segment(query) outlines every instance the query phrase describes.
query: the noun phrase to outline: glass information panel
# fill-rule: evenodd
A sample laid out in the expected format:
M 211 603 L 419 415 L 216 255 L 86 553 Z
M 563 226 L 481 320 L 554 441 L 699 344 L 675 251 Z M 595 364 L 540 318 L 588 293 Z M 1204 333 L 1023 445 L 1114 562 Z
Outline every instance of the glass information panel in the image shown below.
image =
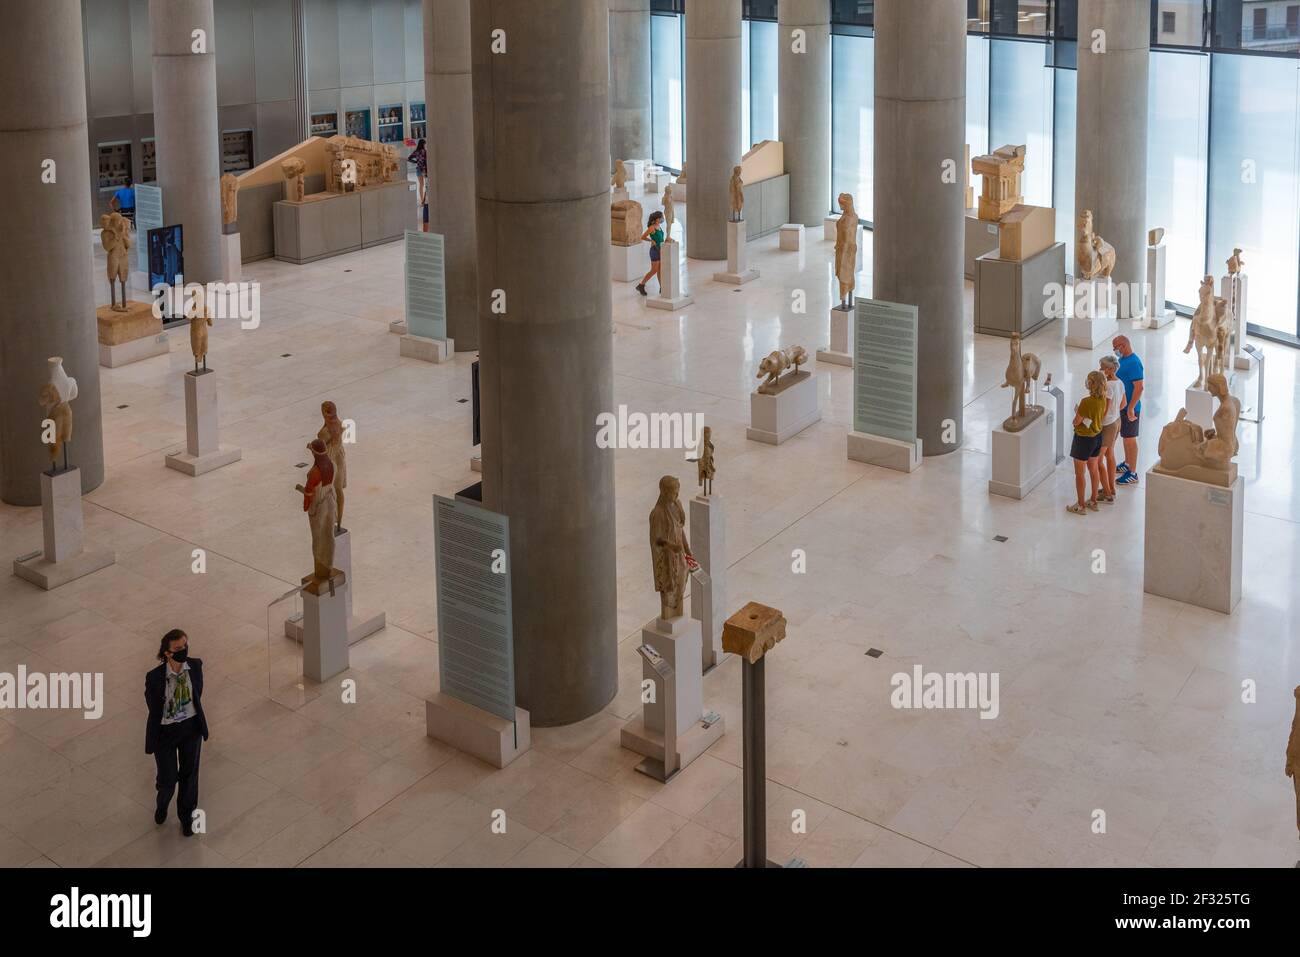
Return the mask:
M 164 225 L 161 187 L 141 184 L 135 187 L 137 236 L 148 236 L 148 232 L 152 229 L 160 228 Z M 137 270 L 147 274 L 149 270 L 149 251 L 147 242 L 140 242 L 137 238 Z
M 429 339 L 446 340 L 446 303 L 444 238 L 439 234 L 408 230 L 405 234 L 405 278 L 406 318 L 409 334 Z
M 918 307 L 858 297 L 856 301 L 854 355 L 854 431 L 915 444 L 916 439 Z

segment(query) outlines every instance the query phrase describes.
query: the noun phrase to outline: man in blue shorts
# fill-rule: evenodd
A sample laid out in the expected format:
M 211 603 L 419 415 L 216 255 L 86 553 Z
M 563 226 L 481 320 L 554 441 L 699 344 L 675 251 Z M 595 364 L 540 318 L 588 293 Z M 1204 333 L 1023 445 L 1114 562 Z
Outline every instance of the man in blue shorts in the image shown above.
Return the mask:
M 1144 390 L 1144 372 L 1142 362 L 1133 350 L 1130 340 L 1124 334 L 1113 338 L 1112 345 L 1119 362 L 1116 376 L 1124 385 L 1128 405 L 1122 413 L 1120 434 L 1123 440 L 1125 460 L 1119 464 L 1117 485 L 1132 487 L 1138 485 L 1138 442 L 1141 408 L 1141 400 Z

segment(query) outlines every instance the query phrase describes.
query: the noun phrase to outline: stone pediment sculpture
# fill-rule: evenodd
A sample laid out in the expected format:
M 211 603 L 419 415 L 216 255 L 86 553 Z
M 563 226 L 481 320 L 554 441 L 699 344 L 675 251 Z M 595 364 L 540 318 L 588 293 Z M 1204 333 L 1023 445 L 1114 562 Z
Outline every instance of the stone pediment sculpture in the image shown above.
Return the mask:
M 1193 387 L 1205 389 L 1210 376 L 1223 371 L 1231 324 L 1231 317 L 1226 298 L 1214 296 L 1214 277 L 1206 275 L 1199 289 L 1199 304 L 1191 320 L 1188 341 L 1183 351 L 1185 355 L 1195 348 L 1198 361 L 1198 376 Z
M 697 462 L 698 483 L 702 490 L 702 494 L 706 497 L 712 494 L 713 481 L 716 473 L 714 454 L 715 448 L 711 438 L 711 427 L 705 426 L 703 430 L 703 434 L 699 458 Z
M 615 188 L 621 190 L 625 189 L 628 178 L 628 174 L 627 169 L 623 161 L 619 160 L 615 165 L 611 183 Z
M 1234 248 L 1232 256 L 1227 261 L 1227 268 L 1229 276 L 1234 276 L 1241 272 L 1244 267 L 1245 262 L 1241 255 L 1243 251 L 1241 248 Z
M 1116 264 L 1115 248 L 1095 233 L 1092 210 L 1085 210 L 1079 215 L 1076 243 L 1077 280 L 1090 280 L 1110 277 Z
M 398 168 L 397 152 L 393 146 L 349 136 L 336 136 L 329 139 L 326 145 L 329 155 L 326 177 L 326 189 L 330 192 L 347 192 L 344 178 L 346 161 L 351 159 L 355 165 L 356 189 L 392 182 L 396 179 Z
M 295 202 L 303 201 L 305 194 L 305 180 L 306 164 L 301 158 L 291 157 L 281 163 L 281 170 L 286 179 L 286 199 Z
M 1157 472 L 1217 486 L 1230 487 L 1237 479 L 1237 465 L 1232 461 L 1239 449 L 1237 430 L 1241 412 L 1240 401 L 1230 394 L 1226 378 L 1221 372 L 1210 376 L 1207 385 L 1208 391 L 1220 400 L 1213 418 L 1213 427 L 1207 430 L 1187 419 L 1187 409 L 1181 409 L 1174 421 L 1163 427 L 1159 442 L 1160 459 L 1155 468 Z
M 775 350 L 762 360 L 756 378 L 767 377 L 757 390 L 760 394 L 774 395 L 781 391 L 788 383 L 793 381 L 801 375 L 800 366 L 807 361 L 807 354 L 804 347 L 796 345 L 785 349 Z M 792 372 L 782 380 L 780 376 L 788 370 Z
M 1154 247 L 1159 245 L 1162 241 L 1166 231 L 1163 227 L 1160 227 L 1149 230 L 1148 237 L 1148 245 Z
M 1021 181 L 1025 166 L 1027 146 L 1006 145 L 991 153 L 974 158 L 971 163 L 972 172 L 982 177 L 982 192 L 978 204 L 978 219 L 995 222 L 1016 206 L 1023 204 Z
M 337 504 L 336 526 L 341 532 L 344 514 L 345 494 L 347 483 L 347 472 L 346 451 L 343 439 L 344 433 L 344 424 L 338 415 L 335 403 L 331 401 L 323 401 L 321 407 L 323 423 L 317 437 L 325 446 L 326 452 L 334 468 L 334 487 Z
M 1041 369 L 1041 362 L 1034 353 L 1022 353 L 1020 335 L 1012 333 L 1010 344 L 1010 357 L 1003 386 L 1013 388 L 1012 408 L 1011 415 L 1003 423 L 1003 429 L 1007 432 L 1019 432 L 1044 413 L 1043 405 L 1027 405 L 1032 383 L 1037 382 Z
M 110 288 L 110 308 L 114 311 L 123 312 L 127 311 L 127 285 L 129 278 L 130 259 L 129 253 L 132 243 L 130 236 L 130 223 L 118 212 L 114 211 L 100 216 L 101 234 L 101 244 L 107 255 L 107 272 Z M 121 302 L 117 301 L 115 282 L 120 283 L 121 293 Z
M 743 167 L 738 165 L 734 167 L 729 186 L 730 222 L 743 222 L 744 200 L 744 182 L 742 177 Z
M 311 536 L 314 565 L 312 575 L 305 581 L 304 590 L 319 595 L 339 572 L 333 566 L 335 554 L 335 531 L 337 523 L 337 504 L 334 485 L 334 467 L 327 453 L 325 443 L 318 438 L 307 445 L 315 461 L 308 474 L 307 486 L 296 485 L 295 489 L 304 494 L 303 511 L 307 514 Z
M 687 557 L 693 558 L 686 535 L 684 511 L 679 500 L 680 483 L 675 477 L 666 475 L 660 478 L 658 499 L 649 516 L 649 532 L 654 586 L 661 599 L 661 620 L 667 622 L 684 614 L 684 595 L 689 576 Z
M 855 208 L 853 195 L 842 192 L 837 199 L 842 213 L 836 225 L 835 256 L 835 271 L 839 286 L 840 300 L 839 309 L 851 309 L 852 296 L 856 286 L 857 263 L 860 220 Z
M 754 602 L 750 602 L 726 620 L 723 627 L 722 642 L 724 652 L 738 655 L 742 660 L 755 664 L 786 637 L 786 620 L 780 610 Z
M 238 217 L 238 202 L 239 180 L 233 173 L 226 173 L 221 176 L 220 182 L 223 225 L 230 225 L 236 222 Z
M 202 369 L 206 370 L 206 356 L 208 349 L 208 329 L 213 323 L 203 310 L 199 309 L 190 319 L 190 344 L 195 363 L 195 372 L 198 373 L 201 365 Z
M 351 158 L 346 158 L 342 160 L 340 177 L 340 187 L 343 192 L 350 192 L 356 189 L 358 182 L 358 167 L 355 159 Z
M 634 246 L 639 244 L 644 230 L 642 205 L 635 200 L 624 200 L 611 204 L 611 244 L 619 246 Z

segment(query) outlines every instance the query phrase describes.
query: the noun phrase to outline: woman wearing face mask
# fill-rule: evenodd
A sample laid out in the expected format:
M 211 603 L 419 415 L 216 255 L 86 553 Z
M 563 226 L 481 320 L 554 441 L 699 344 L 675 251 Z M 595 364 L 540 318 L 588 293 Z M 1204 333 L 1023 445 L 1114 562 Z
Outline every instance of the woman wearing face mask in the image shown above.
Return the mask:
M 165 821 L 172 796 L 178 785 L 177 812 L 183 836 L 193 836 L 192 815 L 198 804 L 198 775 L 202 740 L 208 739 L 208 729 L 201 702 L 203 687 L 202 660 L 188 657 L 188 638 L 182 630 L 174 629 L 163 636 L 157 655 L 162 663 L 146 674 L 145 696 L 148 709 L 145 752 L 154 756 L 157 768 L 157 798 L 155 822 L 160 825 Z

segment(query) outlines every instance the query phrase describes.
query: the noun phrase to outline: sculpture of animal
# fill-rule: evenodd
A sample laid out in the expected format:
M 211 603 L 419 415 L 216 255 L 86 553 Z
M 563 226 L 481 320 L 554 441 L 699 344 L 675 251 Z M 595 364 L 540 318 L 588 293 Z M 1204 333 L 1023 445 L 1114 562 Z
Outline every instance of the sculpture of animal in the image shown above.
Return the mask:
M 775 350 L 762 360 L 756 378 L 768 377 L 759 388 L 759 393 L 772 394 L 782 373 L 792 369 L 795 375 L 800 371 L 799 367 L 807 361 L 807 354 L 805 348 L 796 345 L 785 349 Z
M 1009 363 L 1006 370 L 1006 378 L 1001 387 L 1013 387 L 1011 419 L 1016 420 L 1023 419 L 1026 414 L 1027 397 L 1030 392 L 1030 382 L 1036 382 L 1041 370 L 1041 361 L 1034 353 L 1022 353 L 1020 335 L 1014 333 L 1011 337 Z
M 1188 341 L 1183 351 L 1188 354 L 1195 347 L 1198 360 L 1198 377 L 1194 387 L 1205 388 L 1210 376 L 1220 371 L 1226 354 L 1230 322 L 1226 299 L 1214 295 L 1214 280 L 1212 276 L 1205 276 L 1199 290 L 1200 302 L 1192 318 Z
M 1076 279 L 1089 280 L 1096 278 L 1110 278 L 1116 263 L 1116 253 L 1114 247 L 1094 233 L 1093 213 L 1089 210 L 1085 210 L 1079 215 L 1076 249 L 1076 257 L 1078 268 Z
M 52 420 L 55 426 L 54 440 L 49 445 L 50 450 L 51 468 L 55 468 L 60 451 L 72 437 L 72 413 L 70 404 L 61 397 L 58 388 L 52 383 L 46 383 L 40 390 L 39 401 L 47 419 Z

